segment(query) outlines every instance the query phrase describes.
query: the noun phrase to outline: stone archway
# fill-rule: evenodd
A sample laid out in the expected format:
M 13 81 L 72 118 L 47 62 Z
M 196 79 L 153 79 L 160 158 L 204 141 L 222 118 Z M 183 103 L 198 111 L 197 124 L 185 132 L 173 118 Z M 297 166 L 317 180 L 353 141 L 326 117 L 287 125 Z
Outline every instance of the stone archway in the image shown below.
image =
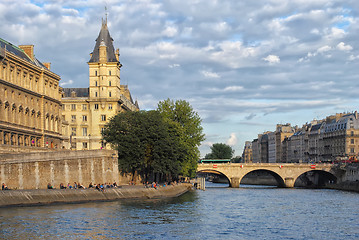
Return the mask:
M 255 176 L 255 179 L 251 181 L 249 180 L 250 181 L 246 180 L 251 184 L 256 185 L 275 185 L 279 187 L 285 187 L 285 180 L 277 173 L 273 171 L 265 169 L 256 169 L 258 170 L 253 170 L 246 173 L 240 180 L 240 185 L 245 183 L 246 181 L 245 177 L 246 178 L 250 177 Z M 269 176 L 270 178 L 267 177 Z
M 327 171 L 319 170 L 311 170 L 303 173 L 296 177 L 294 185 L 296 187 L 307 187 L 311 188 L 324 187 L 326 184 L 335 183 L 337 182 L 337 177 L 333 174 Z
M 205 169 L 207 170 L 202 170 L 197 172 L 197 174 L 213 174 L 222 176 L 227 179 L 229 185 L 231 188 L 231 180 L 227 175 L 220 171 L 218 171 L 211 169 Z

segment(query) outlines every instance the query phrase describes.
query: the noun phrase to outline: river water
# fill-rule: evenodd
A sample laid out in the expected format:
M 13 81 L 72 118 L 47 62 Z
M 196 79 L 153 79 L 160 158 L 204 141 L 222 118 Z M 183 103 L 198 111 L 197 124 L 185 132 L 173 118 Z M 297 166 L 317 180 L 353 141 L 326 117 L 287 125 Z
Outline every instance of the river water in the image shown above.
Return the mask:
M 207 183 L 206 191 L 193 191 L 175 199 L 159 200 L 131 200 L 123 201 L 29 207 L 21 207 L 0 209 L 0 239 L 257 239 L 359 239 L 359 194 L 349 192 L 333 190 L 287 189 L 258 186 L 246 186 L 238 189 L 228 188 L 227 185 Z

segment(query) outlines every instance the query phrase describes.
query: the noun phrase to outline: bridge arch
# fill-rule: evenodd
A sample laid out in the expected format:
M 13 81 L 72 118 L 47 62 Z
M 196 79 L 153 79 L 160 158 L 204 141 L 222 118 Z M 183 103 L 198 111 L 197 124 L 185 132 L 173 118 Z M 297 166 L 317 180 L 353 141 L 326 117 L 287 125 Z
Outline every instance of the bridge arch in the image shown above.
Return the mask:
M 243 185 L 242 180 L 250 175 L 253 174 L 267 173 L 274 178 L 276 182 L 278 187 L 286 187 L 284 179 L 277 173 L 274 171 L 266 169 L 262 168 L 264 169 L 258 169 L 249 171 L 243 175 L 243 176 L 239 181 L 240 186 L 242 183 Z M 264 180 L 263 184 L 266 184 Z
M 322 170 L 310 170 L 305 172 L 304 172 L 296 176 L 294 184 L 295 187 L 324 187 L 326 184 L 335 183 L 337 182 L 337 177 L 332 173 L 328 171 Z
M 227 180 L 230 187 L 231 187 L 231 178 L 224 173 L 220 171 L 212 169 L 204 169 L 196 172 L 198 173 L 196 174 L 202 174 L 206 173 L 219 175 L 225 177 Z

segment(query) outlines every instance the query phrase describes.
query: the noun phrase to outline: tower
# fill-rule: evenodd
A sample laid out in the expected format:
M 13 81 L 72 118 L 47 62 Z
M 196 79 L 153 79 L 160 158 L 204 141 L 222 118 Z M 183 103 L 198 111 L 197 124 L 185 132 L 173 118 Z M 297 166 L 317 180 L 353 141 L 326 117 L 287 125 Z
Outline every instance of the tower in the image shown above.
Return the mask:
M 120 70 L 122 66 L 119 60 L 119 49 L 115 50 L 113 44 L 113 40 L 109 32 L 106 20 L 102 20 L 101 29 L 96 41 L 93 51 L 90 55 L 90 59 L 88 63 L 89 69 L 89 89 L 71 88 L 65 88 L 63 100 L 65 113 L 65 119 L 71 119 L 69 126 L 69 141 L 71 148 L 79 150 L 84 149 L 99 149 L 105 147 L 102 141 L 102 137 L 101 133 L 110 118 L 120 112 L 127 111 L 138 111 L 139 109 L 137 102 L 133 102 L 128 86 L 120 84 Z

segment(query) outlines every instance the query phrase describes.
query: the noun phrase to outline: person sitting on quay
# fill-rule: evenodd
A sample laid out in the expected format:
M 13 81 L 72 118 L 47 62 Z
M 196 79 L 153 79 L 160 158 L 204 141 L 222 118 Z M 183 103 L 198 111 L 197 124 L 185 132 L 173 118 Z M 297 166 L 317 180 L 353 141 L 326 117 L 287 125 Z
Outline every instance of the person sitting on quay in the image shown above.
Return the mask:
M 78 188 L 81 189 L 86 189 L 82 184 L 78 183 Z
M 73 188 L 76 189 L 78 188 L 78 186 L 76 182 L 74 182 L 74 184 Z
M 49 183 L 48 182 L 47 189 L 54 189 L 54 187 Z
M 69 182 L 67 187 L 70 189 L 74 189 L 73 188 L 70 184 Z
M 10 190 L 3 182 L 2 184 L 2 190 Z
M 66 186 L 63 185 L 63 183 L 60 183 L 60 189 L 66 189 Z
M 93 188 L 94 186 L 92 183 L 91 181 L 88 188 Z

